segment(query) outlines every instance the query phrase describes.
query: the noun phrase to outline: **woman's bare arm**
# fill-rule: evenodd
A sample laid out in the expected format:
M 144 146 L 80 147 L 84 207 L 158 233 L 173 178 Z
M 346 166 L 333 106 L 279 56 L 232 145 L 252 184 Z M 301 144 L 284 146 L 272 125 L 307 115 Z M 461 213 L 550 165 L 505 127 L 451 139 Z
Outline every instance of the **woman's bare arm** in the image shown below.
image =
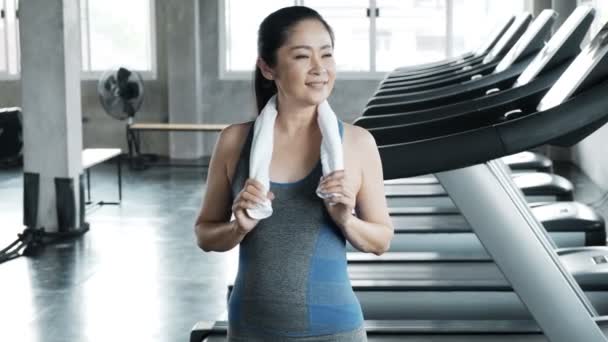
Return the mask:
M 245 235 L 237 229 L 236 221 L 230 221 L 232 201 L 230 182 L 228 175 L 228 163 L 233 162 L 233 158 L 238 157 L 244 139 L 242 134 L 244 130 L 243 124 L 228 126 L 221 132 L 217 141 L 209 164 L 207 178 L 207 186 L 201 209 L 195 224 L 195 233 L 198 246 L 205 251 L 228 251 L 240 243 Z
M 394 230 L 388 211 L 384 188 L 382 165 L 376 143 L 372 135 L 367 131 L 358 127 L 353 127 L 354 145 L 358 154 L 361 167 L 361 184 L 356 197 L 356 205 L 355 209 L 357 216 L 350 216 L 341 228 L 349 242 L 360 251 L 372 253 L 379 255 L 385 252 L 389 249 Z

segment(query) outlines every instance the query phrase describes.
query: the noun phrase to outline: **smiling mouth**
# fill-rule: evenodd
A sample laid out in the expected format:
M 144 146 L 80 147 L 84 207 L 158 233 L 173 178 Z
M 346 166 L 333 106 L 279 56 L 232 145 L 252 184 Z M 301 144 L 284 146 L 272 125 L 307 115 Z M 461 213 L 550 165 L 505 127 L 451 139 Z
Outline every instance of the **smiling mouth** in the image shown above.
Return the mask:
M 323 86 L 327 84 L 328 82 L 326 81 L 322 81 L 324 82 L 312 82 L 304 83 L 308 86 Z

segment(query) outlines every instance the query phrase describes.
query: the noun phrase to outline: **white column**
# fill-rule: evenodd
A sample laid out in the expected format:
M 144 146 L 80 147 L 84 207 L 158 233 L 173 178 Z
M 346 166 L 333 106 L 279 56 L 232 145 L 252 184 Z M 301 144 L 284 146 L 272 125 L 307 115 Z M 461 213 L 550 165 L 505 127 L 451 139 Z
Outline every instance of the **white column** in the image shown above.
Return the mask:
M 80 14 L 77 0 L 29 0 L 20 2 L 20 38 L 21 60 L 22 99 L 24 134 L 24 172 L 39 175 L 39 191 L 37 210 L 37 228 L 44 227 L 47 232 L 79 230 L 79 177 L 82 172 L 81 155 L 82 145 L 81 98 L 80 82 L 81 60 L 80 37 Z M 55 190 L 57 178 L 72 182 L 75 202 L 58 203 Z M 61 228 L 58 223 L 58 207 L 64 207 L 68 203 L 75 216 Z

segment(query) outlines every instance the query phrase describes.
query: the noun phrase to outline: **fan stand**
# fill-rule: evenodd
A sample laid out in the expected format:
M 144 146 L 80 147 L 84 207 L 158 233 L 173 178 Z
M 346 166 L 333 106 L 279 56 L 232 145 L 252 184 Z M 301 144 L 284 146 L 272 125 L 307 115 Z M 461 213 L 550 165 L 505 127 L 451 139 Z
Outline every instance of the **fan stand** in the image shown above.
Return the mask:
M 129 161 L 129 165 L 130 169 L 135 170 L 144 170 L 148 168 L 150 163 L 156 161 L 158 157 L 153 154 L 142 154 L 140 150 L 141 138 L 138 131 L 132 130 L 131 131 L 130 127 L 134 122 L 134 118 L 130 116 L 127 121 L 126 130 L 126 135 L 128 150 Z

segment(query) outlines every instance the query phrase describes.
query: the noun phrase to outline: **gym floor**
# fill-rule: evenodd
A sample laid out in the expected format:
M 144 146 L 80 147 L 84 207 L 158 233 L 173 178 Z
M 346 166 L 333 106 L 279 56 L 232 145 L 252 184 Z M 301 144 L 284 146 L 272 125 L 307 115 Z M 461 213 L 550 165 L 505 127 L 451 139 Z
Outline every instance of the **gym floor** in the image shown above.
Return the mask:
M 193 226 L 204 189 L 204 177 L 200 168 L 177 168 L 155 167 L 142 171 L 130 171 L 125 166 L 123 176 L 123 201 L 121 206 L 94 207 L 86 212 L 91 230 L 78 240 L 46 247 L 38 257 L 21 257 L 0 265 L 0 304 L 0 341 L 46 342 L 87 341 L 187 341 L 190 329 L 197 320 L 215 320 L 225 315 L 226 281 L 236 261 L 226 254 L 201 252 L 194 243 Z M 22 229 L 22 182 L 21 169 L 0 170 L 0 249 L 9 244 Z M 569 178 L 576 187 L 575 196 L 577 200 L 590 204 L 608 218 L 608 199 L 593 183 L 572 164 L 557 164 L 556 172 Z M 105 163 L 92 170 L 92 200 L 113 201 L 117 196 L 115 166 Z

